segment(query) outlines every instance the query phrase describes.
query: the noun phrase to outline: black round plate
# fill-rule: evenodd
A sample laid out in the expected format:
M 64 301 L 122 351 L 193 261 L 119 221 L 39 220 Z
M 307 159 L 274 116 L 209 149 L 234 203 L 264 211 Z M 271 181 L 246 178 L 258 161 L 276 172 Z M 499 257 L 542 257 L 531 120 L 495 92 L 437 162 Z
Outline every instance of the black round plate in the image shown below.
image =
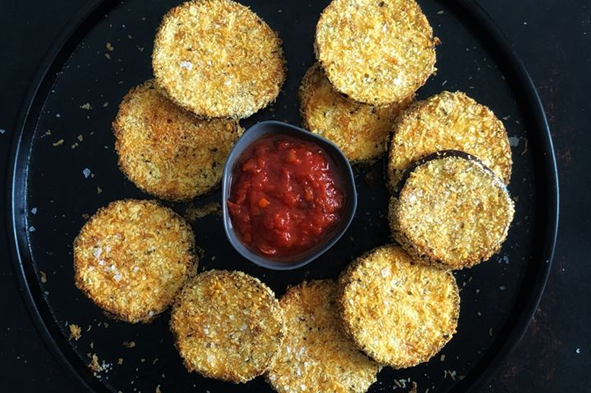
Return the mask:
M 130 88 L 152 77 L 150 58 L 155 31 L 163 15 L 180 0 L 130 0 L 123 3 L 107 1 L 87 6 L 71 25 L 48 56 L 24 106 L 10 156 L 12 169 L 5 214 L 10 218 L 13 258 L 28 307 L 43 337 L 60 362 L 87 389 L 97 391 L 154 392 L 158 386 L 162 392 L 271 392 L 261 377 L 245 385 L 227 384 L 186 372 L 174 347 L 166 313 L 149 325 L 133 325 L 109 319 L 74 286 L 71 244 L 88 216 L 111 201 L 124 198 L 151 198 L 143 194 L 119 172 L 110 125 L 122 97 Z M 462 392 L 476 388 L 521 337 L 541 296 L 553 254 L 558 216 L 557 178 L 551 139 L 543 111 L 531 81 L 492 21 L 475 3 L 467 0 L 433 1 L 419 1 L 442 43 L 437 49 L 437 74 L 418 92 L 421 99 L 444 90 L 461 90 L 492 109 L 504 122 L 511 138 L 514 163 L 510 192 L 516 201 L 516 217 L 501 253 L 484 264 L 455 274 L 461 289 L 461 314 L 457 335 L 431 362 L 398 372 L 386 367 L 370 391 L 410 390 L 416 384 L 421 392 Z M 359 203 L 356 218 L 346 234 L 332 249 L 310 265 L 294 271 L 268 271 L 241 258 L 226 241 L 220 216 L 210 215 L 192 222 L 197 242 L 203 250 L 199 271 L 215 268 L 238 269 L 260 278 L 282 296 L 287 286 L 314 278 L 334 278 L 355 257 L 390 240 L 385 217 L 388 195 L 383 183 L 383 160 L 370 167 L 356 169 Z M 328 1 L 244 1 L 282 37 L 290 73 L 276 104 L 241 122 L 246 128 L 258 121 L 276 119 L 299 125 L 297 89 L 306 69 L 315 62 L 312 45 L 316 21 Z M 219 191 L 193 202 L 197 206 L 220 201 Z M 83 336 L 78 340 L 70 339 L 69 324 L 81 326 Z M 97 372 L 87 367 L 95 354 L 102 369 Z M 183 214 L 188 205 L 174 204 L 173 208 Z M 134 341 L 135 347 L 129 348 L 121 344 Z

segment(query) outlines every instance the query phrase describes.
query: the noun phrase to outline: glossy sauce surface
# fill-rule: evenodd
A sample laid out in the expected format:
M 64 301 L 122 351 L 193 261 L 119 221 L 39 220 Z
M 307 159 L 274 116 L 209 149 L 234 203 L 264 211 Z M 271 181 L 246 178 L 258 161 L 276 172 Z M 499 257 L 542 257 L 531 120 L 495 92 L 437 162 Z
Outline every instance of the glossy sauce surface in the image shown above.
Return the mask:
M 240 239 L 248 248 L 263 256 L 279 258 L 294 256 L 304 252 L 321 242 L 330 232 L 339 219 L 344 203 L 344 195 L 339 176 L 332 160 L 323 148 L 312 142 L 279 134 L 259 139 L 243 152 L 234 171 L 229 200 L 227 202 L 232 222 Z

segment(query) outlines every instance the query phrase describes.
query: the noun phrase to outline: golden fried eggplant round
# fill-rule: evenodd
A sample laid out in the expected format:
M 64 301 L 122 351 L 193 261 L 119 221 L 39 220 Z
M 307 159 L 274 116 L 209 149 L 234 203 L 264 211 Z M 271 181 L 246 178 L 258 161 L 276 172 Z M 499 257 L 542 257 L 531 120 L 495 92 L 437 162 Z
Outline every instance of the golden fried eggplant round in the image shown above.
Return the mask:
M 286 77 L 285 61 L 279 37 L 264 21 L 247 7 L 231 0 L 192 0 L 172 9 L 164 17 L 156 36 L 152 58 L 153 71 L 158 83 L 176 103 L 200 116 L 208 118 L 217 117 L 246 118 L 275 100 Z
M 362 350 L 378 362 L 397 369 L 411 367 L 427 361 L 440 350 L 452 337 L 456 330 L 460 306 L 459 290 L 454 277 L 450 272 L 419 264 L 415 264 L 412 259 L 402 248 L 392 245 L 388 245 L 374 249 L 353 262 L 342 272 L 338 282 L 338 294 L 339 312 L 344 323 L 345 330 Z
M 388 140 L 396 117 L 412 102 L 414 94 L 401 102 L 379 107 L 355 102 L 345 97 L 334 89 L 326 77 L 320 65 L 317 63 L 308 70 L 303 79 L 300 89 L 300 111 L 304 127 L 334 142 L 352 163 L 369 164 L 386 152 Z
M 514 204 L 502 180 L 475 158 L 468 159 L 455 153 L 441 152 L 433 156 L 438 158 L 430 159 L 411 170 L 398 196 L 390 199 L 389 220 L 393 237 L 410 254 L 419 261 L 446 269 L 459 269 L 472 266 L 486 260 L 499 251 L 506 237 L 514 215 Z
M 155 84 L 153 79 L 132 89 L 125 97 L 120 105 L 117 117 L 113 124 L 113 128 L 116 139 L 115 148 L 119 158 L 119 168 L 142 191 L 168 201 L 186 201 L 205 194 L 215 188 L 220 182 L 225 161 L 232 147 L 243 131 L 237 120 L 218 119 L 206 120 L 200 119 L 172 103 Z
M 373 105 L 384 105 L 401 102 L 410 97 L 421 87 L 435 70 L 435 47 L 438 41 L 434 36 L 430 24 L 417 3 L 413 0 L 333 0 L 323 12 L 316 27 L 315 48 L 317 57 L 335 89 L 356 101 Z
M 401 115 L 395 123 L 389 155 L 388 170 L 389 186 L 394 192 L 404 172 L 410 164 L 428 155 L 440 150 L 457 150 L 464 151 L 478 158 L 491 169 L 508 185 L 510 180 L 512 163 L 511 150 L 507 133 L 503 124 L 488 107 L 478 103 L 462 92 L 453 93 L 445 91 L 425 100 L 416 102 Z
M 176 345 L 187 369 L 198 372 L 204 376 L 236 383 L 244 383 L 264 373 L 279 349 L 285 334 L 283 313 L 273 292 L 259 280 L 244 273 L 235 271 L 212 270 L 200 274 L 187 283 L 173 309 L 171 317 L 171 328 L 176 338 Z
M 184 219 L 172 210 L 152 201 L 130 200 L 121 200 L 110 203 L 107 207 L 101 209 L 88 220 L 75 240 L 73 249 L 74 255 L 75 285 L 95 303 L 114 317 L 131 323 L 148 322 L 171 305 L 183 284 L 195 271 L 198 259 L 195 253 L 195 240 L 191 229 Z
M 267 374 L 267 380 L 278 393 L 303 392 L 364 393 L 376 379 L 380 366 L 358 351 L 354 344 L 342 331 L 337 313 L 336 296 L 336 284 L 328 279 L 319 281 L 305 282 L 289 289 L 280 301 L 286 320 L 287 333 L 285 341 Z

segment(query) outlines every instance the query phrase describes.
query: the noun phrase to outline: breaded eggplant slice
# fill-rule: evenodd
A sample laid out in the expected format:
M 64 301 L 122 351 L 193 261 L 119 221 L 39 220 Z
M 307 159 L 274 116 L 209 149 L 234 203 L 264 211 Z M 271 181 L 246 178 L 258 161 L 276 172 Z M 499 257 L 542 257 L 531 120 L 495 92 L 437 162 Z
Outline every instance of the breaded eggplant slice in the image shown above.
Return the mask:
M 393 245 L 386 245 L 373 250 L 354 261 L 341 273 L 338 283 L 338 296 L 339 312 L 346 331 L 363 351 L 378 362 L 397 369 L 411 367 L 427 361 L 444 347 L 456 331 L 460 304 L 459 290 L 453 275 L 449 272 L 413 262 L 411 257 L 401 248 Z
M 198 0 L 184 3 L 172 9 L 165 15 L 156 36 L 152 58 L 153 70 L 157 81 L 176 103 L 202 117 L 210 118 L 217 117 L 246 118 L 274 101 L 279 93 L 286 76 L 285 62 L 279 37 L 265 22 L 247 7 L 230 0 Z
M 411 163 L 439 150 L 461 150 L 479 158 L 486 166 L 490 168 L 508 185 L 510 180 L 512 163 L 511 150 L 507 133 L 503 124 L 488 107 L 480 104 L 461 92 L 452 93 L 445 91 L 422 101 L 416 102 L 397 119 L 394 130 L 390 147 L 388 167 L 389 186 L 394 192 L 404 172 Z
M 354 344 L 342 331 L 337 313 L 336 297 L 336 284 L 331 280 L 320 280 L 304 283 L 290 288 L 280 301 L 286 319 L 287 333 L 285 341 L 267 374 L 267 380 L 278 393 L 303 392 L 359 393 L 365 392 L 376 379 L 376 375 L 381 367 L 359 351 Z
M 120 105 L 117 117 L 113 124 L 113 128 L 116 139 L 115 148 L 119 157 L 119 166 L 122 172 L 139 188 L 145 192 L 165 200 L 174 201 L 185 201 L 207 193 L 217 186 L 220 182 L 225 161 L 232 147 L 244 130 L 237 121 L 220 119 L 202 120 L 172 103 L 155 84 L 153 79 L 132 89 L 124 98 Z
M 82 291 L 96 304 L 116 318 L 133 323 L 150 321 L 169 307 L 181 289 L 184 283 L 196 270 L 198 259 L 195 253 L 195 240 L 191 229 L 184 219 L 172 210 L 155 202 L 129 199 L 112 202 L 106 207 L 101 209 L 88 220 L 75 240 L 73 249 L 74 259 L 75 284 Z
M 418 261 L 446 269 L 459 269 L 472 266 L 486 260 L 499 251 L 506 237 L 514 215 L 514 204 L 502 180 L 476 158 L 465 153 L 445 151 L 427 157 L 410 171 L 398 196 L 390 199 L 389 220 L 393 237 L 410 254 Z
M 303 79 L 300 89 L 300 111 L 304 127 L 309 130 L 319 134 L 335 143 L 352 163 L 366 164 L 370 163 L 381 156 L 386 152 L 388 140 L 396 117 L 412 102 L 414 94 L 401 102 L 379 107 L 359 103 L 348 99 L 334 89 L 326 77 L 320 65 L 316 63 L 308 70 Z
M 173 308 L 171 319 L 171 329 L 176 338 L 176 345 L 187 369 L 208 377 L 236 383 L 244 383 L 264 373 L 280 347 L 285 334 L 284 317 L 278 301 L 272 291 L 259 280 L 244 273 L 236 271 L 211 270 L 200 274 L 186 284 Z
M 415 0 L 333 0 L 323 12 L 317 24 L 316 30 L 315 47 L 316 55 L 334 88 L 356 101 L 373 105 L 384 105 L 401 102 L 410 97 L 421 87 L 435 70 L 435 47 L 438 42 L 426 17 Z

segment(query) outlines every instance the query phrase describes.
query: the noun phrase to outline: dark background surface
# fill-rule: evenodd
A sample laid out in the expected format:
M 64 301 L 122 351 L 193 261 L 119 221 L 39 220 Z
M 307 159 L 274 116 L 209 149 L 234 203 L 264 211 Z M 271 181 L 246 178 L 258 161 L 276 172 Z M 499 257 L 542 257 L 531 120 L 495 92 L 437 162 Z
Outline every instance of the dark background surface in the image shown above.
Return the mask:
M 591 143 L 589 92 L 591 85 L 591 1 L 531 0 L 478 0 L 503 30 L 528 69 L 543 101 L 552 131 L 559 168 L 561 191 L 561 220 L 557 249 L 547 289 L 530 327 L 512 355 L 503 363 L 486 388 L 485 392 L 591 392 L 591 341 L 588 334 L 591 323 L 591 286 L 587 283 L 591 270 L 585 250 L 590 246 L 591 208 L 591 177 L 587 169 L 591 163 L 587 150 Z M 0 58 L 0 158 L 5 161 L 14 119 L 25 91 L 45 52 L 53 43 L 58 33 L 84 2 L 79 0 L 57 0 L 50 2 L 27 0 L 0 0 L 0 37 L 2 41 Z M 76 392 L 77 388 L 57 365 L 37 334 L 20 298 L 10 262 L 3 248 L 0 252 L 0 384 L 2 392 Z M 0 216 L 0 235 L 4 236 L 5 218 Z

